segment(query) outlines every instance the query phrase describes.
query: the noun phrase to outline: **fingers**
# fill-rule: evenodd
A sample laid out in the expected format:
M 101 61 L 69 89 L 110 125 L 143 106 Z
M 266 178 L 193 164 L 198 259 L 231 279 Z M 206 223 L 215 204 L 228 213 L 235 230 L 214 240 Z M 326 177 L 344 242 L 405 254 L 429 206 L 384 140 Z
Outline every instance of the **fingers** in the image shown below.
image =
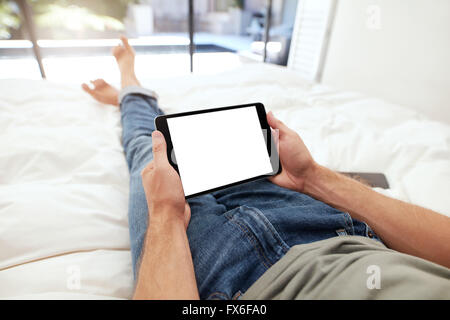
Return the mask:
M 271 127 L 271 131 L 274 142 L 277 149 L 278 152 L 279 150 L 279 137 L 280 131 L 277 129 L 272 129 Z
M 272 112 L 271 110 L 267 115 L 267 120 L 271 128 L 276 129 L 277 129 L 278 137 L 276 138 L 281 138 L 290 131 L 289 127 L 288 127 L 280 120 L 276 118 Z
M 288 129 L 288 128 L 283 122 L 276 118 L 272 112 L 271 110 L 267 115 L 267 120 L 270 126 L 274 129 L 284 130 Z
M 269 177 L 269 181 L 275 184 L 279 185 L 283 185 L 283 179 L 281 175 L 279 174 L 277 174 L 277 175 Z
M 152 133 L 153 153 L 153 154 L 156 165 L 161 164 L 167 163 L 168 162 L 167 153 L 167 148 L 166 143 L 164 137 L 162 133 L 156 130 Z

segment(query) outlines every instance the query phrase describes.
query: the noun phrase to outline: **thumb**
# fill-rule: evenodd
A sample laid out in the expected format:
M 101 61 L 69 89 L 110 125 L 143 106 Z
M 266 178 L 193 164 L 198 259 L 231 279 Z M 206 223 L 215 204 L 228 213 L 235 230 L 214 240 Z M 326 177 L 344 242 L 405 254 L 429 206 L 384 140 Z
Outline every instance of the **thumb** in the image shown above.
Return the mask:
M 155 130 L 152 134 L 153 152 L 154 159 L 156 166 L 160 163 L 168 162 L 167 155 L 167 148 L 165 140 L 163 134 L 159 131 Z
M 267 115 L 267 119 L 268 123 L 273 129 L 277 129 L 280 131 L 279 134 L 280 136 L 285 132 L 289 129 L 288 128 L 283 122 L 276 118 L 272 112 L 271 110 Z

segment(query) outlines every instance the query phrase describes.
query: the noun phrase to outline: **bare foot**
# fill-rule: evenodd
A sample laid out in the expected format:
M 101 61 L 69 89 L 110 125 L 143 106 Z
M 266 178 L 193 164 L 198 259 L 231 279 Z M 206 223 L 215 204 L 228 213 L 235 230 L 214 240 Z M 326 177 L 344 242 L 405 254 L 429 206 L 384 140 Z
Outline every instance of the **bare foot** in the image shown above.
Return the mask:
M 91 89 L 88 84 L 84 83 L 82 85 L 83 90 L 88 93 L 96 100 L 102 103 L 114 105 L 119 107 L 118 95 L 119 97 L 119 91 L 115 88 L 102 79 L 97 79 L 90 82 L 94 85 L 94 89 Z
M 122 36 L 120 38 L 122 43 L 116 46 L 112 49 L 112 53 L 116 60 L 121 74 L 121 84 L 122 88 L 129 86 L 140 86 L 140 84 L 136 77 L 134 69 L 135 54 L 134 49 L 130 46 L 126 37 Z M 97 79 L 90 82 L 94 85 L 94 89 L 92 89 L 85 83 L 82 84 L 83 90 L 90 94 L 93 98 L 102 103 L 111 104 L 117 106 L 119 105 L 118 97 L 120 92 L 102 79 Z
M 122 43 L 116 46 L 112 49 L 112 53 L 116 60 L 121 74 L 121 82 L 122 88 L 129 86 L 140 86 L 140 84 L 136 77 L 134 69 L 135 56 L 135 52 L 133 48 L 129 45 L 128 40 L 125 36 L 120 37 Z

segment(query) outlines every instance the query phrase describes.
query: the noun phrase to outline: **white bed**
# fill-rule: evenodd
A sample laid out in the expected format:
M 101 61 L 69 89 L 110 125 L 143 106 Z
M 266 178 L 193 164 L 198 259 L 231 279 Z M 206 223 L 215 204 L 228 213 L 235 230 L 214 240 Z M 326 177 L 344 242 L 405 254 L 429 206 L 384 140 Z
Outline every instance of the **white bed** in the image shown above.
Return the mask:
M 121 145 L 120 115 L 117 108 L 96 103 L 76 86 L 61 85 L 45 81 L 0 80 L 0 298 L 69 299 L 131 298 L 133 287 L 127 220 L 128 172 Z M 397 198 L 433 209 L 450 216 L 450 125 L 429 120 L 416 112 L 403 107 L 350 92 L 342 92 L 304 81 L 291 71 L 270 65 L 250 64 L 217 76 L 188 76 L 180 78 L 149 81 L 145 84 L 159 93 L 161 107 L 168 112 L 252 102 L 262 102 L 288 125 L 298 131 L 318 162 L 335 170 L 385 172 L 392 189 L 379 191 Z

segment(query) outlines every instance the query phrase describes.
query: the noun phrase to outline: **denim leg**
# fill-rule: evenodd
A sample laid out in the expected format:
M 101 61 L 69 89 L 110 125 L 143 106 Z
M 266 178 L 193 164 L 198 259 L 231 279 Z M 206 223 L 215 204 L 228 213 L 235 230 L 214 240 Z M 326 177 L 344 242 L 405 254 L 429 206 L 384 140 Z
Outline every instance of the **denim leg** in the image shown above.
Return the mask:
M 123 131 L 122 136 L 122 140 L 128 166 L 130 173 L 130 187 L 128 216 L 133 269 L 135 278 L 137 274 L 137 263 L 140 256 L 148 222 L 148 212 L 147 203 L 142 183 L 141 172 L 146 165 L 153 159 L 151 134 L 155 130 L 154 121 L 155 117 L 164 113 L 158 108 L 156 99 L 148 95 L 130 93 L 124 96 L 121 100 L 121 119 Z
M 264 179 L 237 186 L 225 190 L 221 190 L 213 193 L 218 203 L 225 205 L 229 211 L 236 207 L 244 205 L 259 209 L 276 229 L 284 241 L 290 246 L 317 241 L 344 234 L 351 235 L 367 236 L 370 232 L 375 240 L 380 240 L 366 224 L 353 218 L 347 213 L 336 209 L 307 195 L 277 186 L 266 179 Z
M 305 195 L 279 187 L 266 180 L 260 180 L 216 192 L 189 200 L 191 211 L 191 220 L 187 231 L 198 285 L 201 298 L 226 299 L 237 297 L 248 289 L 260 276 L 286 253 L 292 245 L 320 240 L 337 235 L 344 230 L 346 234 L 358 234 L 367 236 L 369 228 L 360 222 L 351 219 L 347 213 L 343 213 Z M 129 224 L 133 269 L 135 277 L 148 222 L 148 210 L 140 172 L 153 159 L 151 133 L 155 130 L 153 118 L 164 113 L 158 108 L 156 99 L 149 95 L 131 92 L 123 96 L 121 103 L 123 134 L 123 143 L 130 174 Z
M 128 215 L 133 272 L 136 279 L 138 268 L 138 263 L 146 233 L 148 222 L 148 208 L 141 177 L 141 170 L 153 159 L 151 134 L 155 130 L 154 123 L 154 117 L 164 114 L 158 107 L 156 99 L 142 92 L 142 88 L 136 88 L 139 93 L 129 92 L 121 98 L 121 118 L 123 130 L 123 144 L 130 173 L 129 211 Z M 191 210 L 191 220 L 187 231 L 193 253 L 195 270 L 209 270 L 208 260 L 209 254 L 203 251 L 204 247 L 196 245 L 213 230 L 220 233 L 220 229 L 215 228 L 217 221 L 226 210 L 225 206 L 219 204 L 211 194 L 188 200 Z M 203 281 L 203 277 L 198 277 L 197 281 L 204 284 L 203 289 L 210 283 Z M 205 275 L 206 271 L 200 274 Z
M 214 205 L 204 206 L 197 210 L 188 229 L 188 234 L 200 296 L 203 299 L 226 299 L 239 298 L 258 278 L 287 253 L 291 246 L 308 243 L 342 235 L 353 235 L 368 236 L 370 229 L 366 224 L 351 218 L 349 214 L 335 209 L 306 195 L 277 186 L 266 180 L 260 180 L 214 192 L 202 198 L 199 202 L 206 201 Z M 211 211 L 212 206 L 218 209 Z M 374 240 L 380 240 L 374 235 Z
M 187 231 L 199 293 L 201 299 L 230 299 L 239 297 L 244 292 L 266 271 L 287 252 L 289 248 L 278 235 L 276 231 L 259 211 L 245 206 L 238 207 L 228 211 L 224 205 L 217 202 L 213 195 L 209 194 L 196 198 L 190 199 L 192 217 Z

